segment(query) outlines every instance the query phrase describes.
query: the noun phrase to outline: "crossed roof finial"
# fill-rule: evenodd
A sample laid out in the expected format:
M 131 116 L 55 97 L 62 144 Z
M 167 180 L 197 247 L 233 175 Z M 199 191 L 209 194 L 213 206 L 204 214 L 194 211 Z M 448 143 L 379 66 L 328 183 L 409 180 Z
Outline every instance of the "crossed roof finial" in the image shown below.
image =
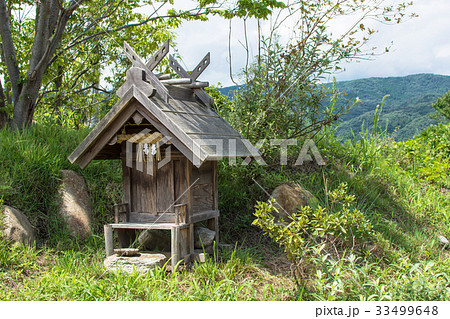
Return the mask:
M 165 77 L 156 75 L 152 72 L 169 52 L 170 46 L 169 40 L 167 40 L 157 52 L 151 57 L 147 63 L 125 42 L 124 43 L 124 52 L 128 59 L 132 62 L 133 66 L 143 70 L 145 77 L 143 80 L 150 83 L 162 99 L 167 102 L 170 97 L 170 95 L 164 84 L 188 84 L 188 88 L 193 89 L 195 95 L 207 106 L 211 106 L 213 101 L 211 97 L 204 91 L 204 87 L 210 85 L 206 82 L 197 82 L 198 78 L 210 63 L 210 53 L 207 54 L 195 68 L 192 72 L 188 73 L 175 59 L 172 55 L 169 55 L 169 65 L 182 79 L 161 80 Z M 146 94 L 151 97 L 154 93 L 152 93 L 147 90 Z M 130 77 L 135 76 L 130 73 Z

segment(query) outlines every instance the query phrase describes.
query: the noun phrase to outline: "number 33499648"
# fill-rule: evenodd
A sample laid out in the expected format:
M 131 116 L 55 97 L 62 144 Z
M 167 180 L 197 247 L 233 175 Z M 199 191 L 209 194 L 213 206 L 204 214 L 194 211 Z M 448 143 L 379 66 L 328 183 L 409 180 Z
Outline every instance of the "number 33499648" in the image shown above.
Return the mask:
M 376 315 L 386 316 L 389 315 L 410 315 L 408 316 L 415 315 L 438 315 L 438 306 L 396 306 L 376 306 Z

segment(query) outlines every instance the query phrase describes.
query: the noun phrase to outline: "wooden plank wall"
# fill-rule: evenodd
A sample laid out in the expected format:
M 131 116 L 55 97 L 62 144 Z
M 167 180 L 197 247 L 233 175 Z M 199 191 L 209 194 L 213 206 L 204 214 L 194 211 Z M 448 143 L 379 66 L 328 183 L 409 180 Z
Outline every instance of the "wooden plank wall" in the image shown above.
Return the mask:
M 174 189 L 174 165 L 173 161 L 171 161 L 160 168 L 156 170 L 157 188 L 156 195 L 157 193 L 156 204 L 156 211 L 159 213 L 166 213 L 164 212 L 174 213 L 174 208 L 173 206 L 175 198 Z
M 157 183 L 155 174 L 151 175 L 147 173 L 147 165 L 154 165 L 154 163 L 143 162 L 143 172 L 136 169 L 135 161 L 131 170 L 131 212 L 147 212 L 151 213 L 156 214 L 157 209 L 156 204 L 157 200 L 157 194 L 156 187 Z
M 132 163 L 126 163 L 125 153 L 126 143 L 123 143 L 122 150 L 123 172 L 123 186 L 124 202 L 129 203 L 130 211 L 130 222 L 153 222 L 165 212 L 166 216 L 161 217 L 157 222 L 170 222 L 174 217 L 174 209 L 173 204 L 187 204 L 187 210 L 189 217 L 198 213 L 218 209 L 217 188 L 217 164 L 214 160 L 206 162 L 199 168 L 195 167 L 188 159 L 180 155 L 177 149 L 173 151 L 173 156 L 169 162 L 157 170 L 157 161 L 153 161 L 153 175 L 147 174 L 149 162 L 145 162 L 139 165 L 139 171 L 136 167 L 136 144 L 133 145 L 133 158 Z
M 186 165 L 188 165 L 188 161 L 184 156 L 179 158 L 173 158 L 174 172 L 174 187 L 176 204 L 188 204 L 188 192 L 186 191 L 188 188 L 188 179 Z
M 131 222 L 154 222 L 156 218 L 165 213 L 167 215 L 158 219 L 158 222 L 170 222 L 174 217 L 174 209 L 173 204 L 178 203 L 188 204 L 188 200 L 187 183 L 188 183 L 186 166 L 189 161 L 176 150 L 174 150 L 172 160 L 157 170 L 157 161 L 153 161 L 153 176 L 148 173 L 150 162 L 136 163 L 136 144 L 132 144 L 132 161 L 126 162 L 126 143 L 123 143 L 122 150 L 123 188 L 123 197 L 124 202 L 129 203 L 130 210 Z
M 191 180 L 193 184 L 195 180 L 196 181 L 192 188 L 192 213 L 193 215 L 199 212 L 204 211 L 213 210 L 215 209 L 214 200 L 214 181 L 213 177 L 214 171 L 214 166 L 213 162 L 206 162 L 199 168 L 192 165 L 192 175 Z

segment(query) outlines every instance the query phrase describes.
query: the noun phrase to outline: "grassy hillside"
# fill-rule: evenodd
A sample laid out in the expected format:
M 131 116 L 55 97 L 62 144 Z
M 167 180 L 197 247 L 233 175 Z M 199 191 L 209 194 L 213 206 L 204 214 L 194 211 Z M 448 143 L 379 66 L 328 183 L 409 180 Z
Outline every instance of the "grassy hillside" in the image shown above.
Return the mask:
M 394 133 L 394 138 L 399 141 L 409 139 L 429 126 L 438 123 L 428 116 L 435 112 L 431 105 L 439 97 L 450 90 L 450 76 L 427 74 L 419 74 L 402 77 L 370 78 L 347 81 L 336 82 L 337 89 L 343 93 L 346 98 L 358 98 L 363 102 L 356 106 L 347 114 L 341 118 L 341 124 L 335 135 L 344 139 L 352 138 L 351 129 L 356 134 L 361 131 L 362 124 L 368 125 L 370 130 L 376 106 L 381 103 L 384 96 L 389 95 L 385 103 L 380 123 L 381 127 L 386 128 L 389 133 Z M 235 86 L 220 89 L 221 93 L 232 97 Z
M 22 209 L 39 231 L 41 245 L 36 248 L 9 244 L 0 238 L 0 300 L 448 300 L 450 296 L 450 252 L 439 245 L 439 234 L 450 239 L 450 183 L 449 172 L 450 126 L 432 126 L 419 136 L 404 142 L 394 142 L 388 135 L 366 136 L 358 141 L 342 145 L 329 131 L 315 141 L 326 163 L 325 168 L 312 164 L 297 166 L 277 166 L 279 154 L 270 154 L 268 166 L 230 166 L 224 161 L 219 165 L 220 222 L 223 243 L 237 243 L 235 252 L 223 254 L 204 264 L 196 264 L 173 275 L 158 268 L 146 275 L 109 274 L 103 269 L 104 248 L 102 224 L 112 221 L 111 207 L 120 197 L 120 166 L 116 162 L 101 161 L 92 163 L 83 171 L 72 165 L 65 158 L 86 133 L 54 127 L 35 126 L 22 134 L 0 130 L 0 202 Z M 351 207 L 360 212 L 370 232 L 368 237 L 339 246 L 328 256 L 323 249 L 310 259 L 300 285 L 296 284 L 283 251 L 256 227 L 252 225 L 255 202 L 268 200 L 266 195 L 282 182 L 297 183 L 316 195 L 315 207 L 327 207 L 330 192 L 344 182 L 347 186 L 347 193 L 355 199 Z M 61 168 L 75 169 L 85 177 L 94 205 L 93 236 L 81 242 L 73 241 L 61 227 L 56 216 L 55 197 Z M 290 148 L 288 164 L 295 162 L 299 149 Z M 333 218 L 334 212 L 330 211 L 327 218 Z
M 5 204 L 19 208 L 29 217 L 30 221 L 37 229 L 39 237 L 45 240 L 52 240 L 56 242 L 60 240 L 61 230 L 56 212 L 58 204 L 56 200 L 57 191 L 60 183 L 60 176 L 59 171 L 63 169 L 72 169 L 83 175 L 87 182 L 93 205 L 93 212 L 95 220 L 94 226 L 95 230 L 100 231 L 111 210 L 112 206 L 120 201 L 121 166 L 115 161 L 97 161 L 84 170 L 75 165 L 71 165 L 67 157 L 83 139 L 87 135 L 88 130 L 78 130 L 65 129 L 55 126 L 48 126 L 36 125 L 21 134 L 4 129 L 0 131 L 0 201 L 3 200 Z

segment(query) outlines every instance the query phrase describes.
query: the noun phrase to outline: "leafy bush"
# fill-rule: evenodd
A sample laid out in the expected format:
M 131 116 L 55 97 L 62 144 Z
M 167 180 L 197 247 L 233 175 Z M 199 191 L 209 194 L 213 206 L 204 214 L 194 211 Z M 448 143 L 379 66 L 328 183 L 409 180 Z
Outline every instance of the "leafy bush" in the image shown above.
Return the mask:
M 395 261 L 391 267 L 384 268 L 377 262 L 370 262 L 363 258 L 350 254 L 337 260 L 327 255 L 321 258 L 315 257 L 315 264 L 318 266 L 311 280 L 313 287 L 308 291 L 303 290 L 299 298 L 306 300 L 375 300 L 379 301 L 388 300 L 419 300 L 423 301 L 440 300 L 447 300 L 450 295 L 450 282 L 448 274 L 448 266 L 425 261 L 413 264 L 408 258 L 401 258 Z
M 261 191 L 253 180 L 259 174 L 263 168 L 253 163 L 247 166 L 239 165 L 230 165 L 225 161 L 220 161 L 218 167 L 219 208 L 221 216 L 220 220 L 221 226 L 221 236 L 225 242 L 232 242 L 238 238 L 242 238 L 242 234 L 247 233 L 244 231 L 250 227 L 253 220 L 252 210 L 256 201 L 260 199 Z
M 298 48 L 288 47 L 284 48 L 274 39 L 263 42 L 262 53 L 258 60 L 245 72 L 246 84 L 241 86 L 230 102 L 219 105 L 219 113 L 229 122 L 246 138 L 255 143 L 260 140 L 281 138 L 285 139 L 294 138 L 316 134 L 324 127 L 336 121 L 355 104 L 350 101 L 341 102 L 339 93 L 333 86 L 329 87 L 320 84 L 322 77 L 330 68 L 328 61 L 320 61 L 313 67 L 305 61 L 304 52 Z M 324 101 L 328 101 L 328 106 L 324 107 Z
M 449 121 L 450 121 L 450 91 L 447 92 L 447 93 L 437 99 L 435 103 L 432 104 L 432 107 L 436 109 L 441 115 Z
M 302 207 L 299 211 L 291 216 L 290 220 L 280 223 L 276 223 L 272 211 L 277 210 L 273 205 L 273 200 L 269 202 L 257 202 L 254 225 L 259 227 L 284 249 L 288 257 L 293 263 L 295 269 L 294 274 L 299 285 L 301 277 L 306 267 L 314 267 L 314 256 L 322 255 L 324 251 L 335 251 L 338 245 L 341 249 L 347 247 L 354 249 L 357 245 L 364 246 L 372 237 L 372 226 L 358 209 L 353 207 L 355 196 L 347 194 L 347 184 L 342 184 L 327 195 L 331 205 L 324 207 L 318 206 L 314 208 L 307 206 Z
M 393 151 L 395 155 L 396 162 L 396 166 L 400 168 L 410 175 L 422 180 L 435 184 L 439 186 L 450 187 L 450 179 L 448 174 L 450 167 L 450 126 L 441 124 L 435 126 L 431 126 L 413 139 L 393 144 Z

